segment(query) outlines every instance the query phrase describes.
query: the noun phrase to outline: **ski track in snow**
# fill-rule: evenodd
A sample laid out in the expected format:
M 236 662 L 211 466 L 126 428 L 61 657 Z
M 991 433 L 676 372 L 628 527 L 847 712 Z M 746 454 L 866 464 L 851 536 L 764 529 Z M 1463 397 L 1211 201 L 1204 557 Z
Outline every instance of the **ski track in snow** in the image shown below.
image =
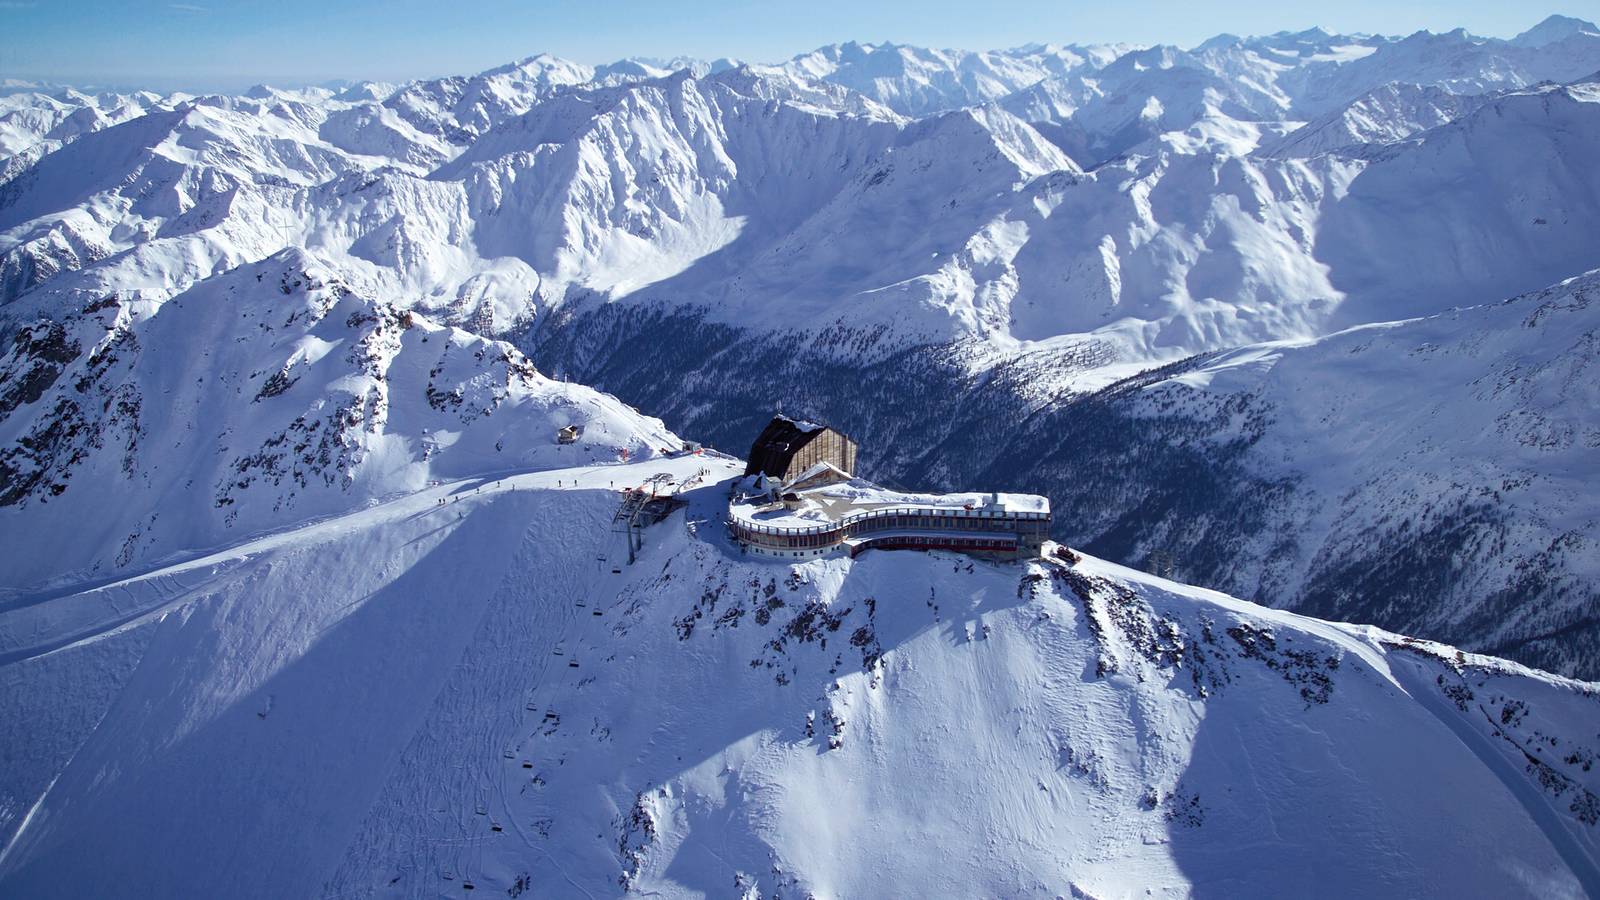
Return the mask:
M 1380 632 L 1305 619 L 1086 558 L 1077 571 L 1135 588 L 1154 611 L 1192 628 L 1194 611 L 1275 631 L 1282 648 L 1343 656 L 1329 721 L 1257 662 L 1223 655 L 1213 712 L 1182 692 L 1188 674 L 1149 667 L 1129 645 L 1115 650 L 1123 670 L 1097 679 L 1082 607 L 1065 598 L 1023 599 L 1033 565 L 976 563 L 940 554 L 888 553 L 791 565 L 743 558 L 712 526 L 736 462 L 692 457 L 462 479 L 337 517 L 245 542 L 87 592 L 152 592 L 143 622 L 159 621 L 165 654 L 191 630 L 165 621 L 214 618 L 233 578 L 289 577 L 297 566 L 348 566 L 344 553 L 378 538 L 400 548 L 452 528 L 495 537 L 492 559 L 452 543 L 456 578 L 476 586 L 448 600 L 429 670 L 370 723 L 385 735 L 360 761 L 362 787 L 312 804 L 252 801 L 271 822 L 327 806 L 316 849 L 294 850 L 304 874 L 269 879 L 273 893 L 335 896 L 459 894 L 467 880 L 491 892 L 532 876 L 536 893 L 613 896 L 622 870 L 642 895 L 690 896 L 738 873 L 777 892 L 860 893 L 864 871 L 877 863 L 933 892 L 1032 894 L 1068 869 L 1088 893 L 1113 893 L 1137 883 L 1175 891 L 1221 864 L 1189 847 L 1191 831 L 1161 822 L 1174 797 L 1205 797 L 1209 814 L 1228 822 L 1227 791 L 1252 805 L 1280 795 L 1285 776 L 1282 739 L 1330 759 L 1305 787 L 1324 800 L 1352 791 L 1352 809 L 1324 808 L 1338 823 L 1376 802 L 1364 737 L 1340 736 L 1358 696 L 1381 721 L 1395 723 L 1473 790 L 1473 797 L 1416 793 L 1450 816 L 1486 803 L 1519 853 L 1562 860 L 1583 886 L 1593 883 L 1589 846 L 1563 830 L 1565 819 L 1493 743 L 1433 698 L 1419 657 L 1415 676 L 1400 677 Z M 86 803 L 117 815 L 116 783 L 95 790 L 92 773 L 122 756 L 131 721 L 126 703 L 113 707 L 35 797 L 8 845 L 0 880 L 35 885 L 31 860 L 55 857 L 66 834 L 103 829 L 74 810 Z M 879 827 L 901 832 L 952 804 L 979 818 L 1013 861 L 999 871 L 907 865 L 907 859 L 845 851 L 834 833 L 874 804 L 887 804 Z M 638 564 L 623 566 L 609 520 L 620 489 L 663 470 L 684 479 L 705 466 L 713 473 L 684 511 L 650 530 Z M 833 653 L 780 627 L 816 591 L 849 621 L 835 636 L 845 656 L 857 651 L 843 640 L 865 617 L 862 596 L 876 596 L 885 668 L 823 675 Z M 265 768 L 276 729 L 320 722 L 304 686 L 256 673 L 257 693 L 230 702 L 258 747 L 217 731 L 209 739 Z M 1261 825 L 1227 838 L 1228 852 L 1292 860 L 1307 827 L 1279 798 L 1264 808 Z M 351 615 L 405 616 L 403 594 L 375 601 L 362 594 L 329 596 L 317 640 Z M 1203 727 L 1245 761 L 1236 782 L 1215 782 L 1217 762 L 1184 761 Z M 0 667 L 1 673 L 77 652 L 133 626 L 125 611 L 74 641 Z M 1378 822 L 1373 840 L 1401 841 L 1396 872 L 1427 870 L 1412 825 Z M 749 593 L 785 601 L 770 626 L 719 624 Z M 824 734 L 832 714 L 842 717 L 843 749 L 825 751 L 797 733 L 806 709 Z M 901 793 L 883 773 L 916 764 L 934 794 Z M 686 639 L 674 639 L 667 621 L 699 609 L 714 592 L 720 597 Z M 628 831 L 629 803 L 644 803 L 650 836 Z M 0 621 L 39 615 L 75 595 L 6 612 Z M 330 657 L 320 665 L 342 690 L 360 690 Z M 256 789 L 227 779 L 208 788 L 240 800 Z M 220 869 L 214 888 L 252 893 Z M 187 818 L 209 804 L 188 799 L 170 813 Z M 168 690 L 158 668 L 138 691 Z M 1139 791 L 1157 790 L 1154 810 L 1137 805 Z M 953 740 L 963 763 L 937 752 Z M 314 724 L 339 735 L 352 725 Z M 774 672 L 795 682 L 774 688 Z
M 96 641 L 163 616 L 193 600 L 189 596 L 209 580 L 226 574 L 232 567 L 257 555 L 295 545 L 319 543 L 336 534 L 353 532 L 408 517 L 457 511 L 454 504 L 465 498 L 469 504 L 519 490 L 621 490 L 610 486 L 614 482 L 666 470 L 685 478 L 701 465 L 684 466 L 681 461 L 664 460 L 620 465 L 613 468 L 586 467 L 519 473 L 510 471 L 457 480 L 348 514 L 328 517 L 312 524 L 288 528 L 135 575 L 104 582 L 91 582 L 18 599 L 0 611 L 0 633 L 10 633 L 6 620 L 33 606 L 87 596 L 127 590 L 138 585 L 153 585 L 158 598 L 170 596 L 177 598 L 96 622 L 74 633 L 0 654 L 1 667 Z M 199 581 L 166 587 L 164 581 L 206 570 Z M 439 499 L 451 501 L 441 509 Z M 563 480 L 571 484 L 556 487 Z
M 1572 827 L 1564 817 L 1523 773 L 1518 771 L 1498 748 L 1478 730 L 1462 720 L 1420 677 L 1423 671 L 1420 664 L 1408 660 L 1400 663 L 1411 677 L 1404 679 L 1412 688 L 1406 692 L 1453 733 L 1500 781 L 1542 831 L 1580 882 L 1585 892 L 1592 897 L 1600 897 L 1600 866 L 1573 835 Z M 1407 687 L 1400 677 L 1394 680 L 1403 690 Z

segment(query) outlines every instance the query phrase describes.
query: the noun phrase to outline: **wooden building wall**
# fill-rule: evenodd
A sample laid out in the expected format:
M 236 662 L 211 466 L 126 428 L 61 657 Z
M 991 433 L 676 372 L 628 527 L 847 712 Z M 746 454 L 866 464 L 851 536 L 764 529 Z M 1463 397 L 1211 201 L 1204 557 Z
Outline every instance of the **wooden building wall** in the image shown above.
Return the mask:
M 850 474 L 855 474 L 857 448 L 855 443 L 831 428 L 826 428 L 795 452 L 783 476 L 787 480 L 803 473 L 818 462 L 826 462 Z

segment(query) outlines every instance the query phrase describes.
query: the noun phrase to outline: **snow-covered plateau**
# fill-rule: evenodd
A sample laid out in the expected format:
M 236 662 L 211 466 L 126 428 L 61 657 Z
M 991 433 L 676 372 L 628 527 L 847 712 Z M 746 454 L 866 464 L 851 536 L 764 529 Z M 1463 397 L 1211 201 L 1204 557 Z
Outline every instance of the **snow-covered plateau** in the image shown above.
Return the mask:
M 471 76 L 197 95 L 0 84 L 0 897 L 663 896 L 667 897 L 1600 896 L 1600 684 L 1600 634 L 1600 165 L 1600 28 L 1556 15 L 1510 41 L 1467 34 L 1219 36 L 1194 48 L 1036 44 L 995 52 L 841 43 L 776 63 L 632 59 L 594 67 L 539 54 Z M 858 440 L 860 476 L 903 498 L 1047 496 L 1056 541 L 1018 561 L 877 548 L 784 560 L 743 552 L 724 526 L 744 451 L 778 406 Z M 649 483 L 687 502 L 647 530 L 636 560 L 613 520 L 625 489 Z

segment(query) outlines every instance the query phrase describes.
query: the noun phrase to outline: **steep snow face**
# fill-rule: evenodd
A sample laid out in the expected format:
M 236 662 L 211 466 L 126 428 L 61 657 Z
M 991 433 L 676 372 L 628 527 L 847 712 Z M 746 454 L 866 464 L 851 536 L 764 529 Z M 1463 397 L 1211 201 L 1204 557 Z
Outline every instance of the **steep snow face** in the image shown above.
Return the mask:
M 1141 561 L 1164 552 L 1185 578 L 1305 612 L 1430 635 L 1586 678 L 1600 677 L 1600 631 L 1594 623 L 1600 555 L 1591 485 L 1599 478 L 1595 335 L 1600 334 L 1600 274 L 1593 274 L 1507 302 L 1407 322 L 1360 328 L 1305 343 L 1273 343 L 1202 357 L 1134 378 L 1034 418 L 986 469 L 954 477 L 1007 485 L 1030 483 L 1050 493 L 1067 538 L 1102 554 Z M 961 459 L 965 448 L 947 445 L 945 457 Z
M 608 89 L 566 89 L 495 127 L 424 180 L 410 174 L 454 156 L 456 149 L 369 102 L 318 107 L 296 99 L 215 101 L 143 118 L 47 157 L 0 195 L 0 225 L 10 226 L 1 274 L 11 296 L 39 289 L 75 296 L 136 291 L 151 298 L 294 242 L 310 245 L 414 306 L 457 323 L 523 331 L 568 302 L 568 316 L 608 299 L 695 306 L 714 318 L 765 331 L 873 334 L 893 348 L 975 337 L 1007 344 L 1107 328 L 1131 358 L 1151 359 L 1407 315 L 1532 288 L 1586 268 L 1595 193 L 1581 161 L 1598 107 L 1583 85 L 1500 96 L 1494 110 L 1388 150 L 1279 162 L 1241 156 L 1283 130 L 1267 121 L 1240 121 L 1280 102 L 1259 91 L 1251 98 L 1165 52 L 1117 61 L 1106 71 L 1165 60 L 1138 75 L 1181 90 L 1140 96 L 1137 115 L 1099 96 L 1074 115 L 1136 153 L 1085 176 L 1046 136 L 999 109 L 966 110 L 909 124 L 868 100 L 837 88 L 735 68 L 697 79 L 687 73 Z M 1321 143 L 1397 138 L 1447 113 L 1442 96 L 1391 106 L 1372 98 L 1302 135 L 1298 157 Z M 1402 261 L 1374 249 L 1394 240 L 1411 247 Z M 1433 212 L 1440 204 L 1460 206 L 1448 229 Z M 1488 246 L 1502 233 L 1519 242 L 1517 254 Z
M 134 882 L 152 893 L 248 896 L 475 893 L 783 897 L 871 895 L 887 881 L 918 897 L 1220 892 L 1240 897 L 1337 892 L 1577 897 L 1596 888 L 1600 700 L 1594 688 L 1444 647 L 1267 610 L 1083 557 L 1003 565 L 935 554 L 877 552 L 788 566 L 737 556 L 712 521 L 738 462 L 674 460 L 562 470 L 446 485 L 125 580 L 0 609 L 1 741 L 21 764 L 0 769 L 0 886 L 27 896 L 94 896 Z M 661 470 L 686 480 L 709 468 L 687 509 L 648 531 L 639 562 L 626 566 L 608 524 L 619 485 Z
M 328 107 L 299 100 L 208 97 L 180 104 L 89 135 L 45 157 L 0 187 L 0 299 L 9 300 L 37 286 L 92 293 L 137 292 L 153 297 L 166 297 L 213 273 L 261 258 L 285 245 L 294 192 L 344 174 L 396 165 L 382 158 L 358 156 L 340 149 L 318 135 L 330 116 Z M 45 285 L 62 274 L 70 284 Z M 337 122 L 329 130 L 330 137 L 340 140 Z
M 1568 82 L 1592 75 L 1600 65 L 1600 37 L 1575 28 L 1543 47 L 1475 37 L 1459 31 L 1436 35 L 1423 31 L 1404 39 L 1332 35 L 1320 30 L 1245 39 L 1222 35 L 1190 51 L 1164 46 L 1129 52 L 1100 68 L 1062 73 L 1026 87 L 999 101 L 1041 130 L 1082 164 L 1091 167 L 1164 133 L 1184 130 L 1213 118 L 1242 122 L 1337 117 L 1339 110 L 1352 104 L 1374 105 L 1368 95 L 1394 83 L 1417 85 L 1456 95 L 1477 95 L 1496 90 L 1524 88 L 1543 81 Z M 1429 128 L 1456 116 L 1450 115 L 1425 124 Z M 1391 108 L 1385 118 L 1407 110 Z
M 1194 156 L 1166 151 L 1099 168 L 1090 180 L 1059 192 L 1057 205 L 1016 255 L 1019 289 L 1011 307 L 1014 335 L 1036 341 L 1058 335 L 1095 332 L 1126 347 L 1125 356 L 1148 359 L 1181 350 L 1236 343 L 1246 334 L 1310 335 L 1342 299 L 1309 239 L 1359 170 L 1357 166 L 1326 158 L 1303 164 L 1283 164 L 1207 154 Z
M 698 81 L 681 75 L 642 86 L 558 97 L 480 141 L 469 154 L 429 181 L 411 177 L 419 167 L 454 156 L 455 150 L 372 103 L 332 104 L 321 117 L 286 101 L 245 101 L 146 117 L 108 140 L 32 169 L 0 195 L 0 225 L 13 225 L 2 265 L 10 297 L 38 287 L 73 298 L 122 290 L 158 299 L 212 273 L 299 242 L 335 256 L 424 309 L 448 312 L 455 321 L 503 328 L 535 318 L 576 279 L 581 289 L 614 292 L 669 277 L 742 234 L 754 214 L 754 231 L 793 228 L 869 155 L 887 145 L 903 122 L 880 106 L 835 86 L 758 77 L 746 70 L 727 70 Z M 284 172 L 281 161 L 288 155 L 317 163 L 306 171 Z M 273 115 L 293 111 L 299 128 L 275 125 Z
M 292 102 L 215 97 L 197 100 L 170 110 L 162 110 L 90 136 L 48 156 L 5 186 L 0 211 L 0 229 L 8 229 L 60 210 L 73 210 L 103 199 L 110 203 L 133 203 L 110 211 L 143 218 L 180 216 L 208 197 L 247 183 L 306 185 L 320 182 L 352 166 L 350 162 L 320 143 L 313 130 L 326 114 L 317 106 Z
M 89 94 L 68 88 L 49 91 L 40 85 L 18 90 L 0 90 L 0 175 L 16 174 L 12 161 L 19 157 L 36 159 L 81 136 L 145 114 L 160 105 L 181 102 L 182 97 L 161 98 L 148 92 L 122 94 L 110 92 Z M 9 177 L 0 177 L 1 183 Z
M 737 241 L 758 247 L 798 226 L 859 170 L 860 163 L 893 142 L 900 122 L 885 110 L 840 92 L 752 76 L 747 70 L 735 70 L 697 80 L 685 74 L 608 91 L 568 93 L 495 131 L 435 177 L 462 182 L 474 212 L 474 238 L 482 255 L 520 259 L 542 273 L 541 296 L 557 302 L 571 289 L 621 296 L 671 279 Z
M 1376 162 L 1350 183 L 1346 196 L 1322 225 L 1316 252 L 1331 267 L 1335 286 L 1348 296 L 1333 324 L 1347 325 L 1427 314 L 1440 310 L 1439 298 L 1454 294 L 1458 303 L 1475 303 L 1539 288 L 1547 276 L 1569 276 L 1591 268 L 1600 250 L 1600 173 L 1579 160 L 1600 141 L 1600 92 L 1590 83 L 1564 87 L 1548 86 L 1501 96 L 1466 116 L 1421 135 L 1413 145 Z M 1475 159 L 1472 189 L 1465 191 L 1451 170 L 1463 159 Z M 1425 227 L 1424 215 L 1444 225 Z
M 1163 345 L 1195 350 L 1238 343 L 1247 335 L 1308 336 L 1339 326 L 1433 313 L 1452 305 L 1488 302 L 1588 270 L 1600 249 L 1600 180 L 1582 160 L 1600 138 L 1600 103 L 1588 84 L 1515 92 L 1496 98 L 1475 112 L 1380 152 L 1370 149 L 1362 157 L 1319 155 L 1303 161 L 1184 153 L 1176 146 L 1102 167 L 1081 185 L 1059 192 L 1057 205 L 1016 255 L 1019 289 L 1012 305 L 1013 335 L 1029 339 L 1084 332 L 1123 336 L 1143 358 L 1157 357 Z M 1473 190 L 1460 188 L 1467 167 Z
M 647 455 L 676 442 L 661 424 L 587 388 L 549 382 L 511 346 L 433 323 L 418 315 L 354 292 L 315 257 L 293 250 L 201 283 L 158 307 L 111 296 L 75 314 L 37 320 L 18 331 L 0 364 L 0 528 L 8 547 L 0 578 L 12 590 L 69 572 L 113 577 L 172 553 L 359 506 L 374 498 L 418 490 L 431 480 L 499 469 L 572 465 L 573 461 Z M 556 430 L 568 424 L 585 426 L 579 442 L 557 446 Z
M 1448 123 L 1470 113 L 1490 100 L 1488 96 L 1455 94 L 1440 88 L 1394 83 L 1369 92 L 1346 106 L 1310 122 L 1259 149 L 1262 155 L 1285 157 L 1311 157 L 1329 153 L 1360 154 Z
M 722 166 L 660 173 L 661 204 L 618 202 L 613 186 L 638 178 L 635 164 L 575 175 L 570 183 L 602 201 L 596 211 L 561 221 L 589 224 L 607 210 L 627 210 L 637 225 L 625 236 L 613 226 L 581 241 L 570 257 L 585 286 L 643 301 L 704 307 L 709 317 L 759 331 L 883 330 L 892 348 L 975 336 L 1004 344 L 1092 332 L 1125 345 L 1129 358 L 1155 359 L 1260 339 L 1317 334 L 1333 326 L 1437 311 L 1455 303 L 1488 301 L 1583 271 L 1592 255 L 1587 224 L 1596 212 L 1593 178 L 1579 165 L 1599 108 L 1580 87 L 1513 94 L 1496 100 L 1497 110 L 1379 155 L 1377 159 L 1319 156 L 1305 162 L 1241 157 L 1262 132 L 1171 140 L 1084 176 L 1014 116 L 979 110 L 926 119 L 871 156 L 824 204 L 778 220 L 767 203 L 725 244 L 691 243 L 659 212 L 685 208 L 730 168 Z M 636 235 L 663 227 L 658 247 L 688 247 L 693 267 L 661 267 Z M 612 107 L 633 134 L 652 132 L 656 105 L 636 107 Z M 540 130 L 528 138 L 552 157 L 588 136 L 557 144 Z M 1518 253 L 1491 252 L 1487 243 L 1503 232 L 1524 241 Z M 1459 227 L 1443 228 L 1432 208 L 1460 203 Z M 520 257 L 542 273 L 555 268 L 538 245 Z M 640 260 L 625 271 L 644 276 L 645 285 L 605 274 L 623 260 Z M 1388 240 L 1413 246 L 1403 257 L 1377 251 Z M 1460 179 L 1487 179 L 1487 191 L 1461 192 Z M 726 223 L 730 203 L 719 198 L 709 221 Z M 553 222 L 554 211 L 515 216 Z M 731 156 L 739 145 L 730 136 L 719 148 Z M 493 197 L 512 195 L 500 176 Z M 1378 196 L 1407 198 L 1378 209 Z M 558 268 L 547 289 L 571 277 Z M 571 244 L 567 227 L 554 236 Z
M 589 81 L 595 74 L 592 68 L 545 54 L 541 54 L 470 76 L 456 76 L 408 84 L 384 98 L 383 103 L 416 130 L 455 145 L 465 145 L 500 123 L 523 113 L 564 86 L 577 85 Z
M 1181 67 L 1144 73 L 1109 93 L 1099 94 L 1097 86 L 1058 81 L 1042 82 L 1001 102 L 1006 108 L 1026 120 L 1081 165 L 1091 168 L 1150 143 L 1169 133 L 1182 133 L 1209 120 L 1253 121 L 1265 118 L 1238 105 L 1231 83 L 1200 69 Z
M 349 108 L 333 111 L 317 130 L 319 138 L 351 154 L 387 159 L 418 173 L 431 171 L 454 155 L 455 150 L 437 137 L 420 132 L 391 108 L 369 101 Z
M 1010 262 L 1041 215 L 1034 203 L 1040 185 L 1072 181 L 1077 167 L 1020 121 L 998 109 L 966 110 L 923 119 L 892 136 L 880 151 L 861 160 L 824 204 L 790 229 L 753 246 L 744 261 L 725 253 L 691 274 L 716 278 L 704 288 L 684 278 L 640 291 L 636 299 L 704 303 L 710 319 L 769 332 L 799 331 L 825 348 L 831 332 L 864 336 L 852 351 L 860 358 L 875 358 L 910 345 L 940 343 L 971 334 L 1006 338 L 1008 307 L 1018 285 Z
M 1051 78 L 1001 100 L 1002 104 L 1046 133 L 1083 165 L 1093 167 L 1168 132 L 1181 132 L 1211 118 L 1242 122 L 1280 120 L 1290 101 L 1273 83 L 1284 64 L 1265 60 L 1251 50 L 1235 46 L 1226 51 L 1202 47 L 1191 53 L 1167 45 L 1127 53 L 1095 72 L 1077 72 Z

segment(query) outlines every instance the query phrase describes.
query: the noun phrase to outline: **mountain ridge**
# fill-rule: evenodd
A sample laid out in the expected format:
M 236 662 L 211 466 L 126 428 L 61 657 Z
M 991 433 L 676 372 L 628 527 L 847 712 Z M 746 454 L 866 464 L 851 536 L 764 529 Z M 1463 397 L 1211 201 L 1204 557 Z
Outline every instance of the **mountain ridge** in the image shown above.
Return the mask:
M 1600 132 L 1600 45 L 1579 26 L 1555 22 L 1566 34 L 1538 49 L 1457 32 L 1391 37 L 1308 31 L 1098 53 L 1046 44 L 976 55 L 886 45 L 838 45 L 813 60 L 827 70 L 671 59 L 585 68 L 543 54 L 463 77 L 285 91 L 263 86 L 244 97 L 12 93 L 0 100 L 17 141 L 0 186 L 0 337 L 19 385 L 56 366 L 52 327 L 108 303 L 155 323 L 172 299 L 261 265 L 289 246 L 306 249 L 310 265 L 374 306 L 515 345 L 542 370 L 611 388 L 623 401 L 663 413 L 677 433 L 734 448 L 782 396 L 861 432 L 882 449 L 872 475 L 954 488 L 1004 454 L 1004 445 L 951 442 L 949 464 L 914 448 L 950 442 L 962 421 L 1002 433 L 1141 372 L 1265 342 L 1314 340 L 1355 326 L 1428 316 L 1543 288 L 1594 268 L 1600 185 L 1583 162 Z M 29 400 L 6 412 L 7 493 L 73 457 L 26 446 L 47 432 L 53 407 Z M 908 117 L 871 96 L 940 105 L 936 81 L 958 107 Z M 1345 608 L 1398 626 L 1409 614 L 1355 596 Z M 872 78 L 866 95 L 827 78 L 844 60 Z M 1554 649 L 1523 658 L 1562 668 L 1581 656 Z M 880 405 L 881 414 L 821 395 L 821 386 Z M 1113 556 L 1136 561 L 1150 542 L 1125 541 Z M 1487 631 L 1448 633 L 1455 642 L 1487 647 Z M 1442 589 L 1446 595 L 1482 574 L 1471 566 Z M 1240 549 L 1250 541 L 1234 532 L 1217 544 Z M 1584 72 L 1560 85 L 1535 78 Z
M 591 67 L 540 54 L 471 75 L 208 96 L 0 91 L 0 592 L 0 895 L 741 897 L 918 896 L 1600 895 L 1600 682 L 1597 514 L 1600 180 L 1585 161 L 1600 141 L 1600 40 L 1585 23 L 1553 18 L 1509 42 L 1466 34 L 1219 36 L 1194 48 L 1033 46 L 973 53 L 881 44 L 832 45 L 778 64 L 637 59 Z M 776 408 L 841 429 L 859 441 L 859 476 L 902 490 L 1046 494 L 1057 538 L 1028 560 L 874 549 L 783 561 L 746 552 L 723 525 L 746 466 L 737 456 Z M 664 519 L 635 530 L 618 521 L 630 488 L 673 498 Z
M 51 629 L 77 628 L 77 641 L 5 663 L 28 674 L 42 701 L 94 684 L 103 698 L 64 708 L 100 719 L 4 777 L 5 791 L 44 790 L 25 817 L 9 802 L 0 882 L 47 894 L 95 890 L 137 873 L 145 885 L 244 893 L 525 889 L 691 894 L 721 886 L 782 896 L 866 890 L 886 872 L 927 892 L 1232 888 L 1252 893 L 1332 883 L 1355 889 L 1492 884 L 1508 891 L 1577 896 L 1594 882 L 1596 787 L 1589 769 L 1595 687 L 1373 629 L 1333 625 L 1195 590 L 1069 552 L 1038 563 L 995 564 L 942 554 L 884 552 L 788 565 L 742 558 L 710 528 L 689 526 L 720 503 L 737 462 L 688 459 L 470 478 L 29 609 L 0 611 L 0 633 L 48 641 Z M 655 472 L 714 471 L 684 512 L 650 530 L 640 562 L 615 574 L 589 557 L 608 551 L 609 482 Z M 275 848 L 228 867 L 206 866 L 235 839 L 207 823 L 249 807 L 253 835 Z M 975 840 L 1008 862 L 930 865 L 925 843 L 947 852 Z M 98 620 L 88 600 L 117 591 L 125 622 Z M 117 828 L 136 807 L 178 824 L 172 829 Z M 1272 833 L 1286 821 L 1321 839 L 1308 844 Z M 98 866 L 61 866 L 94 840 Z M 1384 847 L 1388 867 L 1345 865 Z M 340 565 L 350 557 L 393 560 L 384 568 Z M 76 620 L 44 614 L 62 603 L 83 609 Z M 802 786 L 826 786 L 826 810 Z M 38 702 L 0 707 L 22 716 Z M 874 823 L 898 822 L 889 841 Z

